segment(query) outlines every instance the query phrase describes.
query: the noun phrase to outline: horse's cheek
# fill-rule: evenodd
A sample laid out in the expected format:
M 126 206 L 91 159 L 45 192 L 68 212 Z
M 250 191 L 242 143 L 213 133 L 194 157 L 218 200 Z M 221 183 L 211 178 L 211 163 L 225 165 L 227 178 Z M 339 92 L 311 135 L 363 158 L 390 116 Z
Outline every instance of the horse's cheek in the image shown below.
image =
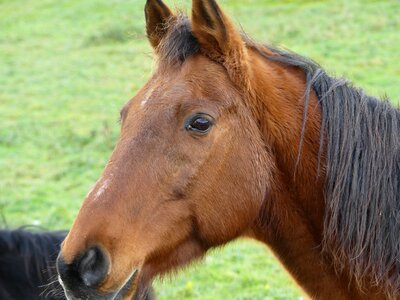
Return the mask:
M 212 245 L 219 245 L 227 242 L 243 234 L 253 223 L 258 214 L 262 202 L 263 192 L 258 184 L 259 180 L 257 170 L 253 168 L 251 163 L 245 165 L 240 163 L 235 155 L 231 162 L 227 161 L 228 165 L 224 168 L 227 172 L 219 177 L 218 186 L 211 184 L 204 189 L 199 193 L 203 197 L 195 197 L 193 203 L 195 207 L 195 215 L 198 225 L 199 234 Z

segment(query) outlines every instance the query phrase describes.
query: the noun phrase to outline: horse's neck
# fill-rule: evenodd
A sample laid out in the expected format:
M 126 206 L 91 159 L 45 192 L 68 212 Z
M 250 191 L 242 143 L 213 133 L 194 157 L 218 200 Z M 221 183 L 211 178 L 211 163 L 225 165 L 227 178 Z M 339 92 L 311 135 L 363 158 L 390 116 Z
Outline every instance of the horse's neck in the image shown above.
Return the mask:
M 306 81 L 304 72 L 293 68 L 286 68 L 276 63 L 270 63 L 260 58 L 260 62 L 256 62 L 257 70 L 253 70 L 254 78 L 253 82 L 259 107 L 261 128 L 266 144 L 270 145 L 275 164 L 274 169 L 274 181 L 267 194 L 260 216 L 259 225 L 254 230 L 256 237 L 268 244 L 299 284 L 311 295 L 325 295 L 324 299 L 346 299 L 348 295 L 343 283 L 336 277 L 334 270 L 327 270 L 320 253 L 319 247 L 322 237 L 324 208 L 323 189 L 324 174 L 323 168 L 318 178 L 318 159 L 320 135 L 321 114 L 315 93 L 311 93 L 309 105 L 309 112 L 305 129 L 301 153 L 299 155 L 299 146 L 302 134 L 304 103 L 304 96 L 306 88 Z
M 273 180 L 260 213 L 259 221 L 253 230 L 257 239 L 262 241 L 269 245 L 276 255 L 300 285 L 312 298 L 327 299 L 363 299 L 364 295 L 360 292 L 354 281 L 350 283 L 350 278 L 344 273 L 339 276 L 328 257 L 323 256 L 321 246 L 323 235 L 323 230 L 325 202 L 323 190 L 325 181 L 325 153 L 319 153 L 322 115 L 315 92 L 311 91 L 309 100 L 307 118 L 304 132 L 302 132 L 304 107 L 304 98 L 307 82 L 303 71 L 295 68 L 285 67 L 277 63 L 268 62 L 260 57 L 260 61 L 255 64 L 259 70 L 254 70 L 254 88 L 257 93 L 257 101 L 262 133 L 266 143 L 270 145 L 275 162 Z M 371 289 L 377 300 L 385 297 Z M 299 153 L 299 146 L 302 139 L 302 147 Z
M 271 146 L 272 152 L 276 166 L 276 183 L 272 187 L 272 191 L 268 194 L 282 197 L 282 190 L 284 190 L 290 208 L 305 214 L 311 230 L 316 237 L 321 237 L 323 224 L 323 210 L 324 206 L 323 193 L 324 171 L 324 154 L 319 159 L 320 139 L 321 112 L 316 95 L 312 90 L 310 94 L 308 109 L 307 120 L 304 133 L 302 133 L 304 105 L 304 98 L 306 87 L 306 77 L 303 70 L 284 66 L 278 63 L 267 62 L 264 58 L 255 57 L 257 69 L 253 73 L 256 78 L 252 81 L 256 84 L 255 89 L 260 107 L 261 115 L 262 133 L 267 144 Z M 301 143 L 301 151 L 298 150 Z

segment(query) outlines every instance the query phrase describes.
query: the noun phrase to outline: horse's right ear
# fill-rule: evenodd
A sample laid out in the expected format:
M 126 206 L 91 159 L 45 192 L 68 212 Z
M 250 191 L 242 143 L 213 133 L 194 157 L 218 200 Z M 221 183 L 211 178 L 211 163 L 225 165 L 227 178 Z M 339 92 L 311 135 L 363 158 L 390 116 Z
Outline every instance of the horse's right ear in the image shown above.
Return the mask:
M 157 48 L 161 40 L 165 34 L 167 30 L 167 24 L 169 20 L 173 15 L 170 9 L 160 0 L 147 0 L 145 7 L 146 31 L 149 41 L 153 48 Z

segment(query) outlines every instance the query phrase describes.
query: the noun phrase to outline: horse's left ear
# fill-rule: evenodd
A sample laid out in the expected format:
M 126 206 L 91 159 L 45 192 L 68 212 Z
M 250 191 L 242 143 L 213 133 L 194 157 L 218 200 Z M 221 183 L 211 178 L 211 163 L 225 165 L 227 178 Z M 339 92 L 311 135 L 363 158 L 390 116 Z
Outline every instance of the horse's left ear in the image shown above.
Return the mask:
M 147 0 L 145 7 L 146 30 L 147 36 L 153 48 L 157 48 L 161 40 L 166 33 L 167 29 L 167 24 L 173 15 L 170 9 L 160 0 Z
M 247 49 L 240 33 L 235 27 L 231 20 L 227 17 L 217 4 L 215 0 L 193 0 L 192 5 L 192 28 L 193 34 L 199 42 L 202 52 L 213 60 L 222 64 L 227 70 L 229 75 L 233 81 L 239 81 L 245 85 L 247 81 Z
M 240 66 L 245 64 L 247 52 L 245 45 L 240 33 L 235 27 L 231 20 L 227 17 L 214 0 L 192 0 L 192 30 L 199 43 L 204 54 L 221 63 L 227 68 L 228 72 L 231 72 L 230 67 L 238 68 Z

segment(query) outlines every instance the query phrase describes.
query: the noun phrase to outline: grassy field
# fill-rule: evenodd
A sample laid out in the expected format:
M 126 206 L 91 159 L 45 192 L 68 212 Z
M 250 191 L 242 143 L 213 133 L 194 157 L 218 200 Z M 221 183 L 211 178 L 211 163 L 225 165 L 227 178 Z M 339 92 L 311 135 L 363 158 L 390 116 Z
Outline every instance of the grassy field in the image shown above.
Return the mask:
M 69 228 L 83 198 L 100 173 L 112 150 L 119 131 L 118 119 L 120 108 L 148 78 L 152 67 L 152 54 L 144 35 L 143 0 L 11 0 L 0 0 L 0 212 L 2 216 L 1 226 L 15 227 L 26 224 L 36 224 L 48 229 Z M 352 0 L 312 1 L 224 0 L 220 3 L 248 33 L 260 41 L 269 41 L 313 58 L 334 74 L 345 76 L 370 93 L 379 96 L 387 95 L 397 104 L 400 98 L 400 4 L 399 0 L 385 1 Z M 263 246 L 250 241 L 237 241 L 208 255 L 203 264 L 194 266 L 156 285 L 160 299 L 297 299 L 302 295 L 274 258 Z M 178 7 L 188 7 L 188 1 L 174 1 Z

